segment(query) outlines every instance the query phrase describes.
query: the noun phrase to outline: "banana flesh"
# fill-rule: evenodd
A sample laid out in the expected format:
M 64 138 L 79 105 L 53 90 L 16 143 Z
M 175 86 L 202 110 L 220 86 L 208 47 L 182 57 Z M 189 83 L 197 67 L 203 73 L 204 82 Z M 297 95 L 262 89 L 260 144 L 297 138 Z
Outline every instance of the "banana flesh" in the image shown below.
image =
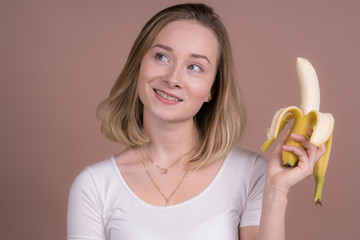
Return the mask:
M 322 113 L 319 111 L 320 105 L 320 93 L 318 79 L 315 70 L 309 61 L 303 58 L 297 58 L 296 66 L 301 90 L 301 104 L 300 108 L 293 106 L 279 109 L 275 114 L 272 121 L 271 126 L 267 134 L 267 139 L 261 148 L 263 152 L 266 151 L 278 137 L 281 132 L 289 122 L 294 122 L 290 132 L 307 137 L 312 145 L 319 146 L 325 143 L 326 152 L 315 164 L 313 173 L 316 184 L 314 201 L 316 205 L 322 205 L 321 198 L 324 180 L 330 154 L 332 141 L 332 134 L 334 126 L 334 119 L 331 113 Z M 283 165 L 287 167 L 295 167 L 299 161 L 298 156 L 290 152 L 282 151 L 282 157 Z M 289 137 L 286 141 L 285 145 L 291 145 L 305 149 L 301 144 L 293 140 Z M 310 128 L 312 132 L 311 136 L 307 135 Z

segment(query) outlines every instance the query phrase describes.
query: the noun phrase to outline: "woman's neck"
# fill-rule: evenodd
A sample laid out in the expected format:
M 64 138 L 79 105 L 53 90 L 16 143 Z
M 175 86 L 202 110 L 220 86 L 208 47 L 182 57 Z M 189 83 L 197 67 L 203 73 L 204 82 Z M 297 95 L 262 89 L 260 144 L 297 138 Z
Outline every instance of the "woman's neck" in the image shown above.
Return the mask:
M 189 121 L 165 123 L 161 121 L 150 121 L 144 119 L 144 131 L 146 135 L 151 141 L 142 148 L 151 156 L 156 156 L 157 162 L 160 164 L 166 165 L 172 162 L 193 149 L 196 144 L 198 140 L 198 135 L 196 127 L 194 122 L 191 118 Z M 190 158 L 184 156 L 184 159 L 180 162 L 187 162 L 186 159 Z

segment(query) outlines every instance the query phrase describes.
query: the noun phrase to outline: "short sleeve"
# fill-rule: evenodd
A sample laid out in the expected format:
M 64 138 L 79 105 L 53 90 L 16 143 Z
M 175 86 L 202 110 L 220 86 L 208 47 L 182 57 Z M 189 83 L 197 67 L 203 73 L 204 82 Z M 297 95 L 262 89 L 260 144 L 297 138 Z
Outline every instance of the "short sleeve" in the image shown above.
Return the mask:
M 105 240 L 106 238 L 105 230 L 102 219 L 102 208 L 94 180 L 89 169 L 87 168 L 77 176 L 72 185 L 69 194 L 68 202 L 67 225 L 67 240 Z
M 245 209 L 241 216 L 240 221 L 239 228 L 247 226 L 258 226 L 260 223 L 261 212 L 262 206 L 262 198 L 265 180 L 265 176 L 266 172 L 267 162 L 261 155 L 257 155 L 255 160 L 250 179 L 248 191 L 249 193 L 247 196 Z

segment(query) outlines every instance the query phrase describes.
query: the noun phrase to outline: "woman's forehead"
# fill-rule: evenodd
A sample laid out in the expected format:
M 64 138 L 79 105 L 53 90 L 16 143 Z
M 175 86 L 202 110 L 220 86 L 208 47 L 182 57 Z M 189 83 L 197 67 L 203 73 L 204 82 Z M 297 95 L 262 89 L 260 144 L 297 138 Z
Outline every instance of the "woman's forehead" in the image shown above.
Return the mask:
M 194 20 L 177 20 L 169 23 L 162 28 L 153 42 L 152 47 L 159 44 L 170 47 L 175 51 L 186 51 L 197 54 L 206 55 L 213 59 L 217 59 L 218 55 L 219 47 L 219 43 L 217 37 L 213 31 L 213 30 L 199 23 Z

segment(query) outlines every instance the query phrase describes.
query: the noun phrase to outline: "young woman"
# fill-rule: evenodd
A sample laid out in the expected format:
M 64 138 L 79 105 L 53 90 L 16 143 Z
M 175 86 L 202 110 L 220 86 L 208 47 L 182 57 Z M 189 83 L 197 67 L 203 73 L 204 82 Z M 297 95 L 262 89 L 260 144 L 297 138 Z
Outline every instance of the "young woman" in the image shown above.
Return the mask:
M 109 96 L 98 106 L 98 115 L 102 121 L 102 131 L 108 138 L 128 146 L 125 150 L 105 160 L 86 168 L 75 180 L 69 193 L 68 220 L 68 239 L 105 239 L 148 240 L 191 239 L 222 240 L 285 239 L 285 213 L 288 191 L 300 181 L 311 174 L 314 163 L 325 151 L 324 146 L 319 149 L 309 143 L 305 137 L 293 135 L 293 139 L 302 143 L 306 150 L 283 146 L 289 130 L 275 149 L 268 163 L 261 156 L 236 146 L 243 128 L 245 119 L 240 100 L 228 36 L 222 23 L 210 7 L 202 4 L 181 4 L 162 10 L 147 22 L 135 42 L 125 65 Z M 291 151 L 299 156 L 300 162 L 296 168 L 288 169 L 281 166 L 281 150 Z

